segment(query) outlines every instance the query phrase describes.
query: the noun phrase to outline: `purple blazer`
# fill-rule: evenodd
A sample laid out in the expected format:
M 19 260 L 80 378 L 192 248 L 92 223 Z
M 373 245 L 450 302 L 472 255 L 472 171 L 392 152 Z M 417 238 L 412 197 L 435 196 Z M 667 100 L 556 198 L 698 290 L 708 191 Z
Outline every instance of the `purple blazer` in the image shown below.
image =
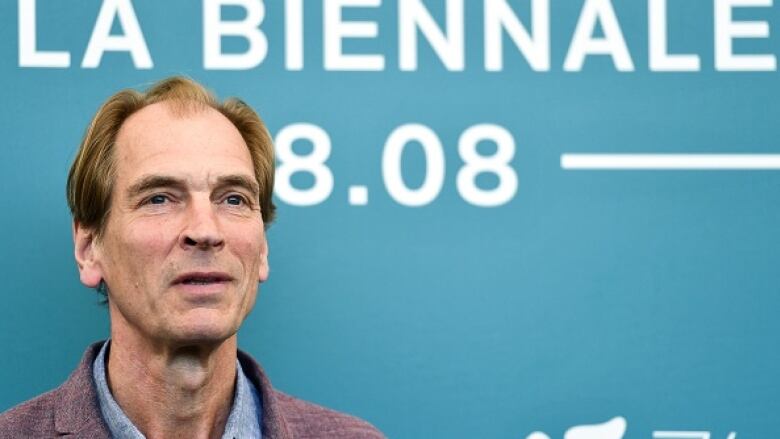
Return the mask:
M 0 414 L 0 438 L 55 438 L 63 436 L 78 438 L 110 438 L 110 433 L 101 415 L 95 385 L 92 378 L 92 364 L 103 342 L 89 346 L 78 367 L 61 386 Z M 349 439 L 385 439 L 381 433 L 365 421 L 300 400 L 273 389 L 270 382 L 258 364 L 248 354 L 238 351 L 238 358 L 246 375 L 259 391 L 262 402 L 262 429 L 263 439 L 316 439 L 320 438 Z

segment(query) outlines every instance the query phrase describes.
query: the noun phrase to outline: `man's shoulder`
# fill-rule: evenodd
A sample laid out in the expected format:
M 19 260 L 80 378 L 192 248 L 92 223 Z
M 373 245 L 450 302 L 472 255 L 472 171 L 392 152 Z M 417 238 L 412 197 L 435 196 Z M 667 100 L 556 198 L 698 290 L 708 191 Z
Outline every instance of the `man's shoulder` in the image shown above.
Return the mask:
M 0 439 L 15 438 L 49 438 L 77 432 L 77 437 L 88 437 L 93 438 L 108 437 L 107 431 L 100 415 L 98 404 L 91 376 L 91 364 L 103 342 L 99 342 L 89 346 L 78 365 L 65 382 L 55 389 L 20 404 L 1 414 L 0 415 Z
M 292 430 L 294 438 L 317 438 L 324 437 L 338 439 L 385 439 L 384 435 L 370 423 L 356 417 L 329 409 L 316 404 L 299 399 L 274 389 L 274 394 L 284 414 L 285 419 Z
M 279 391 L 274 388 L 260 365 L 248 354 L 239 350 L 238 357 L 244 372 L 261 395 L 263 415 L 263 431 L 270 430 L 278 433 L 278 437 L 301 439 L 384 439 L 384 435 L 369 423 L 356 417 L 335 411 L 294 397 Z
M 24 437 L 27 438 L 37 438 L 50 437 L 54 431 L 54 409 L 56 398 L 56 392 L 60 389 L 55 389 L 24 402 L 0 414 L 0 439 Z

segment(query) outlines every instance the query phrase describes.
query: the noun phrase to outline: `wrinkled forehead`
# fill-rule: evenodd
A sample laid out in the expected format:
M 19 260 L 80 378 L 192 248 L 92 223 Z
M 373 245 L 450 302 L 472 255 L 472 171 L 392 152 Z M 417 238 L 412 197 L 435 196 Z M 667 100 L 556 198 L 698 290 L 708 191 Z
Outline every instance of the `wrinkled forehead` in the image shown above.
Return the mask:
M 163 101 L 146 106 L 128 117 L 121 126 L 116 139 L 117 145 L 130 143 L 134 143 L 138 146 L 150 146 L 166 144 L 168 140 L 178 140 L 188 133 L 194 135 L 200 134 L 202 141 L 218 141 L 240 144 L 249 152 L 240 132 L 230 120 L 217 110 L 205 104 L 188 101 Z
M 183 111 L 167 102 L 151 104 L 131 115 L 121 127 L 117 137 L 114 154 L 117 183 L 121 184 L 140 175 L 159 174 L 195 179 L 207 177 L 213 179 L 222 174 L 243 174 L 254 175 L 252 160 L 247 146 L 237 128 L 220 112 L 208 106 Z

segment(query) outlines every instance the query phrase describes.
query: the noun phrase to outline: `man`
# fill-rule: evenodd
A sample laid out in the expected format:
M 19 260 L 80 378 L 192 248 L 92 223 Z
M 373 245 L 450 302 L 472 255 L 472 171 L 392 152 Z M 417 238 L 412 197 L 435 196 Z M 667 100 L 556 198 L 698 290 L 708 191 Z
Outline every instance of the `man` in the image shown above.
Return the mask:
M 237 330 L 255 303 L 258 284 L 269 278 L 268 249 L 264 231 L 274 218 L 272 141 L 262 121 L 252 109 L 237 99 L 220 103 L 198 83 L 177 76 L 158 83 L 144 93 L 125 90 L 111 97 L 93 118 L 70 171 L 67 186 L 68 203 L 72 213 L 75 255 L 82 283 L 107 294 L 111 326 L 111 340 L 90 346 L 77 369 L 61 387 L 0 414 L 0 437 L 46 438 L 67 435 L 82 438 L 118 437 L 123 438 L 382 438 L 382 434 L 365 422 L 291 397 L 274 390 L 260 367 L 248 355 L 237 350 Z

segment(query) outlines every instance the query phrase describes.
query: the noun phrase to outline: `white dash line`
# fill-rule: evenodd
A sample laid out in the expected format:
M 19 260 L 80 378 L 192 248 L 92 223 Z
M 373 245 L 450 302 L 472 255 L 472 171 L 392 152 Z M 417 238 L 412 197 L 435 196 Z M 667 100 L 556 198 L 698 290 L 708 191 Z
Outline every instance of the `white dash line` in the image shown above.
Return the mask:
M 710 439 L 710 432 L 704 431 L 653 431 L 653 439 Z
M 780 170 L 780 154 L 584 154 L 566 153 L 561 155 L 560 162 L 561 168 L 567 170 Z

